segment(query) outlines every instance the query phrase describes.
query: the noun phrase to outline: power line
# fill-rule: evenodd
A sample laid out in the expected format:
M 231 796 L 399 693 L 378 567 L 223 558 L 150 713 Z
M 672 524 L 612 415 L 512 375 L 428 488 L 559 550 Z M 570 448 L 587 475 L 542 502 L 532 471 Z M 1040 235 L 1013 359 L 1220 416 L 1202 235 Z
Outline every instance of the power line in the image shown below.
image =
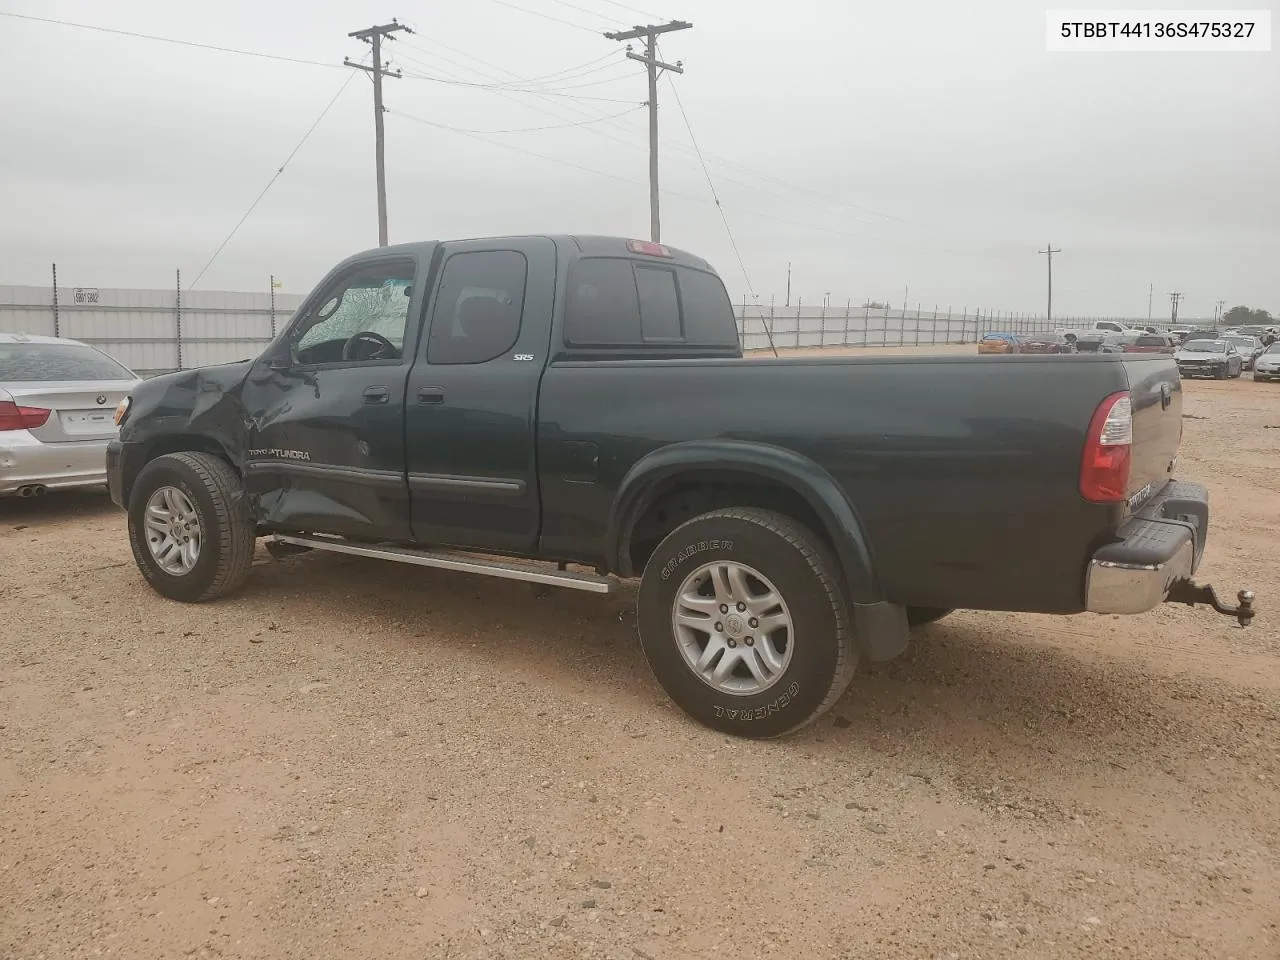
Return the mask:
M 605 55 L 583 63 L 544 75 L 510 81 L 497 81 L 494 88 L 501 86 L 508 87 L 518 85 L 529 87 L 551 80 L 561 81 L 580 78 L 610 68 L 621 61 L 612 51 Z M 489 67 L 493 65 L 464 51 L 455 48 L 433 38 L 420 36 L 420 40 Z M 475 68 L 439 54 L 425 49 L 413 43 L 406 43 L 402 45 L 428 57 L 437 58 L 467 70 L 474 70 Z
M 503 0 L 491 0 L 493 3 L 531 15 L 594 34 L 599 31 L 580 24 L 538 11 L 531 10 Z
M 694 149 L 697 154 L 716 208 L 720 215 L 727 235 L 741 271 L 749 293 L 758 313 L 774 356 L 778 357 L 778 352 L 768 325 L 765 321 L 759 298 L 752 283 L 742 255 L 708 169 L 704 161 L 690 122 L 673 79 L 668 75 L 669 84 Z M 788 273 L 788 287 L 791 281 Z
M 646 12 L 619 2 L 616 0 L 602 0 L 602 2 L 607 3 L 612 6 L 634 13 L 637 13 L 652 20 L 664 21 L 667 19 L 657 14 Z
M 71 27 L 109 34 L 172 44 L 277 61 L 330 68 L 337 68 L 339 64 L 229 47 L 143 33 L 55 19 L 21 14 L 0 10 L 0 16 L 30 21 Z
M 618 17 L 607 15 L 591 9 L 579 6 L 566 0 L 552 0 L 552 2 L 576 11 L 590 15 L 606 21 L 611 25 L 618 24 Z
M 508 82 L 499 81 L 481 84 L 452 78 L 454 82 L 472 84 L 483 89 L 540 95 L 565 95 L 565 92 L 589 87 L 605 85 L 633 77 L 635 72 L 628 69 L 625 73 L 599 79 L 587 80 L 559 85 L 538 86 L 530 88 L 528 84 L 520 85 L 514 81 Z M 415 56 L 401 53 L 396 59 L 416 66 L 425 71 L 440 73 L 438 63 L 429 63 Z M 475 68 L 446 57 L 414 47 L 414 52 L 437 61 L 441 60 L 464 70 L 474 70 Z M 603 65 L 592 72 L 627 66 L 621 61 Z M 560 79 L 578 81 L 590 74 L 585 73 L 577 77 L 566 77 Z
M 643 182 L 603 171 L 560 158 L 543 154 L 507 143 L 488 139 L 483 135 L 449 126 L 397 110 L 388 112 L 392 115 L 437 129 L 445 130 L 524 155 L 533 157 L 628 184 L 643 186 Z
M 520 128 L 484 130 L 473 130 L 454 127 L 439 123 L 431 122 L 435 126 L 461 134 L 487 135 L 514 134 L 528 133 L 579 127 L 615 118 L 642 108 L 642 105 L 637 105 L 627 110 L 610 116 L 597 119 L 590 118 L 579 121 L 549 125 Z M 420 121 L 426 123 L 429 121 Z
M 457 86 L 489 90 L 498 93 L 500 89 L 491 84 L 478 83 L 452 79 L 447 79 L 437 76 L 405 72 L 400 75 L 406 79 L 419 80 Z M 562 97 L 577 100 L 614 103 L 632 103 L 636 101 L 619 98 L 611 98 L 550 91 L 516 90 L 509 90 L 508 92 L 525 93 L 540 96 L 551 96 Z
M 346 78 L 315 120 L 289 154 L 226 237 L 208 260 L 188 289 L 194 289 L 217 257 L 228 244 L 265 196 L 346 89 L 356 75 L 352 72 Z

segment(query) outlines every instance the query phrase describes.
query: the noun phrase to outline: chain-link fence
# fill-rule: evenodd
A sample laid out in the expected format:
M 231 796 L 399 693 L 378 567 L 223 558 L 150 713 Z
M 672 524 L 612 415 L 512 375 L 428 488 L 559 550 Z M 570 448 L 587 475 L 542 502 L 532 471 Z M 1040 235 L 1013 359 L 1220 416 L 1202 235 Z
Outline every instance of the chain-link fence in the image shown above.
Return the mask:
M 897 309 L 878 304 L 831 306 L 755 306 L 744 301 L 734 307 L 743 350 L 768 350 L 771 344 L 779 349 L 857 346 L 875 347 L 898 346 L 902 347 L 974 343 L 990 331 L 1026 335 L 1091 328 L 1096 321 L 1104 320 L 1130 327 L 1152 326 L 1158 330 L 1169 327 L 1168 322 L 1116 317 L 1055 317 L 1050 320 L 1043 315 L 963 308 L 960 313 L 920 307 Z

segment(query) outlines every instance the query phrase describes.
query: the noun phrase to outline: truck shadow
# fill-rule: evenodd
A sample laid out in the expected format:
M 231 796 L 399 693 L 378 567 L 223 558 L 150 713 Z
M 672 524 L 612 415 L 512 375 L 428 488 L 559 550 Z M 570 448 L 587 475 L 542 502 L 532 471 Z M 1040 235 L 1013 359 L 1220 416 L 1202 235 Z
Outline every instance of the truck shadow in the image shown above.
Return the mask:
M 795 751 L 872 768 L 926 769 L 955 780 L 1015 777 L 1032 791 L 1084 767 L 1102 775 L 1119 776 L 1121 771 L 1164 769 L 1213 749 L 1229 753 L 1242 721 L 1280 733 L 1276 711 L 1259 702 L 1242 714 L 1236 692 L 1212 680 L 1149 673 L 1136 660 L 1079 655 L 1036 632 L 1037 618 L 973 618 L 960 614 L 919 632 L 911 650 L 897 661 L 862 668 L 848 691 L 827 716 L 792 738 L 749 745 L 748 750 Z M 618 713 L 633 713 L 636 725 L 680 725 L 678 740 L 685 740 L 691 728 L 717 743 L 723 736 L 699 727 L 672 706 L 652 678 L 636 640 L 630 588 L 608 598 L 355 558 L 310 554 L 262 566 L 247 590 L 263 599 L 302 585 L 314 612 L 341 629 L 344 622 L 380 622 L 388 625 L 375 642 L 412 654 L 447 656 L 450 647 L 481 651 L 496 671 L 607 700 Z M 1056 620 L 1056 634 L 1070 633 L 1071 620 Z
M 33 526 L 53 522 L 61 522 L 71 518 L 85 518 L 102 516 L 119 512 L 104 490 L 79 490 L 60 492 L 51 492 L 43 496 L 30 498 L 14 497 L 0 497 L 0 533 L 6 528 L 21 525 Z

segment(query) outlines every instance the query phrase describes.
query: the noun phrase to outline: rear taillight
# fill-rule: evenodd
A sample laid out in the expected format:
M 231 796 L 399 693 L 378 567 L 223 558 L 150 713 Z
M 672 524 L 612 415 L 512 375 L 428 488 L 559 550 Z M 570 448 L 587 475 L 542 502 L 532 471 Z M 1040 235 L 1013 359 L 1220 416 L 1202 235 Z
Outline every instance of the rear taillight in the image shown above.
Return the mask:
M 25 429 L 34 429 L 44 425 L 50 416 L 51 410 L 44 408 L 20 406 L 12 401 L 0 401 L 0 431 L 9 431 Z
M 672 254 L 669 248 L 660 243 L 650 241 L 634 240 L 628 240 L 626 245 L 629 253 L 666 258 L 672 258 Z
M 1117 392 L 1106 397 L 1095 411 L 1089 425 L 1082 458 L 1079 485 L 1080 494 L 1087 500 L 1100 503 L 1122 502 L 1126 499 L 1131 463 L 1132 438 L 1133 434 L 1131 400 L 1128 392 Z

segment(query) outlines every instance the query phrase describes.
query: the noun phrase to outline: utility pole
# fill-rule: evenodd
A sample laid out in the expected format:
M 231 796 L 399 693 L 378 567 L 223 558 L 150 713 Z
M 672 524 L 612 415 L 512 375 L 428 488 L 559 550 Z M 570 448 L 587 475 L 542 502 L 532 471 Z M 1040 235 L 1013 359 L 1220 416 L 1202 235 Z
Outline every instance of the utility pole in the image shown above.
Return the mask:
M 657 37 L 662 34 L 692 28 L 692 23 L 673 20 L 665 24 L 637 26 L 628 31 L 603 33 L 606 38 L 617 41 L 643 38 L 645 42 L 645 51 L 643 55 L 636 54 L 628 44 L 626 57 L 646 65 L 648 77 L 649 143 L 649 159 L 651 238 L 652 242 L 660 242 L 657 90 L 658 70 L 666 70 L 679 74 L 683 73 L 682 60 L 673 65 L 657 60 Z
M 1150 324 L 1152 319 L 1152 308 L 1153 288 L 1154 286 L 1152 281 L 1149 285 L 1148 312 L 1148 324 Z
M 786 301 L 785 305 L 789 307 L 791 292 L 791 283 L 792 265 L 789 260 L 787 267 L 786 294 Z
M 1046 322 L 1050 327 L 1052 323 L 1052 258 L 1053 254 L 1062 252 L 1060 248 L 1052 248 L 1051 244 L 1047 244 L 1046 249 L 1037 252 L 1047 256 L 1048 272 L 1047 303 Z
M 379 232 L 379 246 L 387 246 L 388 240 L 384 155 L 384 130 L 382 88 L 382 77 L 401 78 L 401 71 L 387 71 L 382 67 L 381 44 L 383 39 L 394 39 L 394 34 L 399 31 L 414 33 L 409 27 L 400 24 L 393 19 L 390 24 L 377 25 L 347 34 L 370 44 L 372 49 L 372 65 L 365 65 L 344 57 L 344 65 L 365 71 L 372 75 L 374 94 L 376 177 Z
M 1215 326 L 1222 318 L 1223 314 L 1222 312 L 1225 305 L 1225 300 L 1221 299 L 1215 300 L 1215 310 L 1214 314 Z
M 1180 292 L 1170 292 L 1169 295 L 1171 303 L 1171 324 L 1176 324 L 1179 304 L 1184 297 L 1184 294 Z

